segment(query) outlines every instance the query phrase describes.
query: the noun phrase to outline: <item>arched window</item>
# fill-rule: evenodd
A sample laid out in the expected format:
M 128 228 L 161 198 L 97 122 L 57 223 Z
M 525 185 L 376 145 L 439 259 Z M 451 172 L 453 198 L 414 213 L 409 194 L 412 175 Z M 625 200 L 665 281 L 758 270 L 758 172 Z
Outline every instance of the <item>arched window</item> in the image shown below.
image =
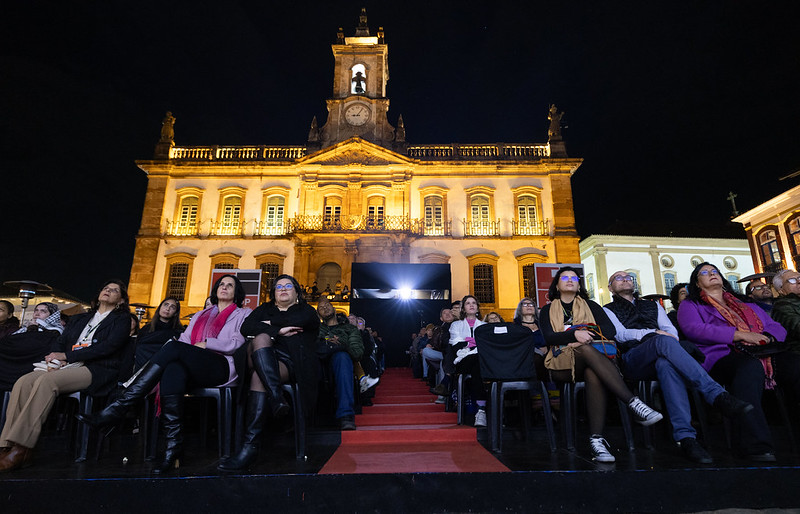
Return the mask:
M 190 266 L 189 262 L 175 262 L 169 265 L 169 272 L 168 276 L 166 296 L 173 296 L 179 301 L 183 302 L 185 298 Z
M 473 266 L 473 294 L 481 304 L 495 304 L 494 278 L 494 266 L 490 264 L 477 264 Z
M 383 230 L 385 226 L 384 207 L 385 199 L 381 196 L 372 196 L 368 199 L 367 222 L 367 227 L 370 229 Z
M 328 291 L 333 292 L 336 286 L 337 282 L 341 282 L 341 268 L 337 263 L 329 262 L 322 265 L 317 272 L 317 282 L 320 292 Z
M 595 300 L 595 291 L 594 278 L 593 274 L 588 274 L 586 277 L 586 284 L 588 296 L 593 300 Z
M 351 87 L 350 89 L 352 94 L 365 94 L 367 86 L 366 83 L 366 67 L 362 64 L 356 64 L 351 69 Z
M 776 233 L 774 230 L 764 230 L 758 237 L 758 241 L 761 252 L 762 259 L 765 266 L 778 265 L 780 264 L 782 260 L 778 245 Z
M 197 222 L 199 203 L 199 198 L 196 196 L 185 196 L 181 198 L 177 223 L 173 231 L 174 235 L 192 235 L 196 233 L 197 229 Z
M 788 238 L 791 246 L 792 254 L 796 256 L 800 254 L 800 216 L 799 216 L 792 219 L 787 223 L 786 228 L 788 234 Z
M 265 291 L 270 291 L 276 279 L 280 274 L 280 267 L 277 263 L 271 262 L 265 262 L 261 264 L 260 268 L 262 272 L 262 284 Z
M 533 264 L 527 264 L 522 266 L 522 272 L 523 294 L 525 296 L 531 297 L 535 299 L 536 293 L 534 289 L 535 283 L 535 268 Z
M 443 204 L 442 197 L 437 195 L 432 195 L 424 197 L 424 231 L 425 235 L 444 235 L 443 210 Z
M 269 197 L 268 196 L 265 215 L 265 224 L 268 231 L 271 229 L 282 229 L 284 224 L 284 214 L 285 198 L 281 195 L 274 195 Z
M 537 212 L 536 197 L 529 195 L 523 195 L 518 198 L 518 222 L 520 230 L 524 234 L 532 233 L 532 230 L 537 228 L 538 219 Z
M 730 273 L 726 275 L 726 278 L 735 292 L 738 293 L 744 293 L 741 290 L 741 284 L 738 283 L 740 276 L 737 274 Z
M 664 275 L 664 279 L 665 290 L 668 294 L 676 284 L 676 274 L 671 272 L 666 272 Z
M 238 234 L 241 220 L 242 198 L 239 196 L 226 196 L 223 201 L 223 205 L 221 215 L 221 222 L 217 233 L 221 235 L 234 235 Z
M 490 217 L 490 200 L 488 196 L 482 195 L 473 195 L 470 199 L 470 214 L 471 218 L 468 227 L 468 235 L 478 236 L 487 235 L 495 235 L 493 224 Z
M 342 201 L 340 197 L 334 196 L 325 197 L 324 216 L 324 224 L 325 228 L 336 228 L 340 227 L 341 214 L 342 208 Z

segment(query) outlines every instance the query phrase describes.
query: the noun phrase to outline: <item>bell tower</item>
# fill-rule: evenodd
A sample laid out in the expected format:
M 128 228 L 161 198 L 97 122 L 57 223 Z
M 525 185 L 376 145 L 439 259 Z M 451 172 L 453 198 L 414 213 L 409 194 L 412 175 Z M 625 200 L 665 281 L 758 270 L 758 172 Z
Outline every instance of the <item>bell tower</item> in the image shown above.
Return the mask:
M 366 10 L 362 8 L 358 26 L 353 37 L 345 37 L 342 27 L 338 31 L 336 44 L 331 45 L 334 58 L 334 80 L 332 97 L 327 100 L 328 117 L 326 122 L 320 130 L 320 141 L 322 149 L 357 135 L 366 140 L 391 149 L 395 140 L 395 128 L 388 123 L 387 116 L 389 100 L 386 96 L 386 85 L 388 81 L 388 47 L 385 43 L 383 28 L 379 28 L 375 36 L 371 35 L 367 22 Z

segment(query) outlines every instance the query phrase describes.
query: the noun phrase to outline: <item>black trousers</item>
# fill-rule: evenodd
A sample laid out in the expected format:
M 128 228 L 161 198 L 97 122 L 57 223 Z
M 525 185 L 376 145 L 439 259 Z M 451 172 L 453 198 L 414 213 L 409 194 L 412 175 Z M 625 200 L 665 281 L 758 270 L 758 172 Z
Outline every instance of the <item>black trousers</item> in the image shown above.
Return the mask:
M 229 366 L 226 358 L 215 352 L 177 341 L 169 341 L 151 358 L 151 362 L 160 366 L 164 370 L 160 382 L 160 394 L 163 396 L 184 394 L 187 390 L 198 387 L 212 387 L 226 383 L 229 379 Z
M 711 369 L 709 373 L 714 379 L 725 386 L 731 394 L 744 401 L 751 403 L 755 408 L 733 425 L 733 440 L 736 450 L 744 454 L 758 454 L 773 451 L 772 439 L 765 415 L 762 408 L 762 397 L 764 389 L 765 373 L 761 361 L 742 353 L 733 352 L 718 360 Z M 790 352 L 772 355 L 774 376 L 779 387 L 790 390 L 795 398 L 800 398 L 800 355 Z

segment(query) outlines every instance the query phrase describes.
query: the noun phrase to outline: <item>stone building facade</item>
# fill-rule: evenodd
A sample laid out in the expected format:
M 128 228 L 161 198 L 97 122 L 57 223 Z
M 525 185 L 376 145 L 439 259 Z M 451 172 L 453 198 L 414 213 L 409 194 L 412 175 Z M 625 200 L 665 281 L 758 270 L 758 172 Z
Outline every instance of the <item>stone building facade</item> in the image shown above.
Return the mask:
M 334 58 L 333 95 L 327 100 L 328 118 L 321 127 L 314 118 L 305 144 L 294 146 L 182 146 L 174 144 L 173 117 L 168 113 L 153 160 L 136 161 L 148 175 L 149 182 L 130 280 L 131 300 L 156 305 L 166 294 L 178 295 L 189 312 L 202 306 L 208 292 L 212 268 L 262 269 L 270 276 L 290 272 L 303 284 L 317 283 L 320 290 L 335 283 L 350 284 L 350 269 L 353 262 L 418 263 L 448 263 L 451 267 L 453 299 L 471 292 L 482 299 L 486 309 L 512 310 L 525 291 L 535 262 L 578 262 L 579 256 L 570 179 L 583 160 L 568 157 L 560 132 L 560 113 L 551 106 L 549 139 L 546 143 L 496 144 L 409 144 L 401 116 L 393 127 L 388 121 L 388 49 L 382 29 L 371 35 L 364 12 L 354 37 L 345 37 L 341 28 L 332 49 Z

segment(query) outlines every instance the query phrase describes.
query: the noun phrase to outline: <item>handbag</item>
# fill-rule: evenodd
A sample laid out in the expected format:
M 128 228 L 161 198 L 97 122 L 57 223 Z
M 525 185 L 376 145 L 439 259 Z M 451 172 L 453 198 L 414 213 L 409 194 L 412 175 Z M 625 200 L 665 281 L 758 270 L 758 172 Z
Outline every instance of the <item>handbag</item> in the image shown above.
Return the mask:
M 617 354 L 617 347 L 615 342 L 604 337 L 600 328 L 597 324 L 591 323 L 581 324 L 573 325 L 569 330 L 587 330 L 595 336 L 595 340 L 591 344 L 594 348 L 611 359 L 615 358 Z
M 782 341 L 772 340 L 770 342 L 758 345 L 749 345 L 740 341 L 734 342 L 734 350 L 739 353 L 743 353 L 755 358 L 762 358 L 779 353 L 784 352 L 788 350 L 788 344 Z

